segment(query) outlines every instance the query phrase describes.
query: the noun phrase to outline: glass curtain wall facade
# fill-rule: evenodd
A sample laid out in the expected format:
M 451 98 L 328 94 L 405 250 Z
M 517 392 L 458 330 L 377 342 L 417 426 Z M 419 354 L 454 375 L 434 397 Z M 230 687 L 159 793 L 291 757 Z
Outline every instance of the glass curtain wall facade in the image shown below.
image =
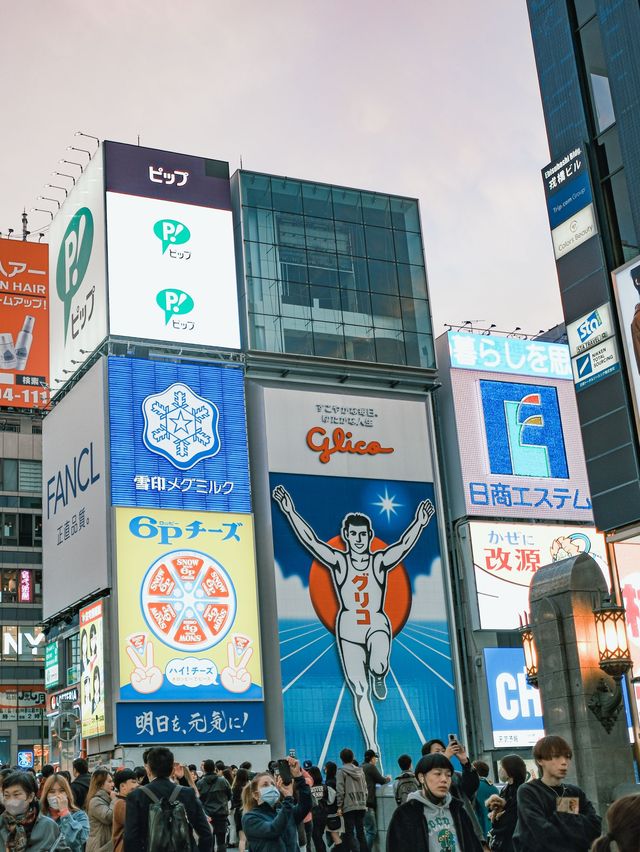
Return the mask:
M 570 0 L 569 7 L 570 20 L 575 34 L 576 56 L 581 73 L 584 99 L 591 142 L 596 155 L 597 171 L 610 238 L 611 263 L 614 268 L 637 256 L 639 249 L 639 240 L 634 225 L 620 143 L 619 132 L 611 90 L 608 65 L 595 0 Z
M 233 177 L 234 202 L 240 210 L 245 304 L 249 349 L 254 350 L 434 369 L 435 361 L 418 204 L 417 200 L 243 171 Z

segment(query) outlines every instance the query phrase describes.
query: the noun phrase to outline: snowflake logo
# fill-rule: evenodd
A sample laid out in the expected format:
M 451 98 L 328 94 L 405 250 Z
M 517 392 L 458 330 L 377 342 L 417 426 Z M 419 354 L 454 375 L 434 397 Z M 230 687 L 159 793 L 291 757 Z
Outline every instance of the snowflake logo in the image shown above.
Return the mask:
M 216 405 L 198 395 L 187 384 L 175 383 L 162 392 L 150 395 L 143 400 L 142 409 L 145 423 L 142 438 L 144 444 L 150 451 L 166 458 L 172 465 L 181 470 L 188 470 L 204 458 L 213 457 L 219 452 L 221 445 L 218 429 L 219 411 Z

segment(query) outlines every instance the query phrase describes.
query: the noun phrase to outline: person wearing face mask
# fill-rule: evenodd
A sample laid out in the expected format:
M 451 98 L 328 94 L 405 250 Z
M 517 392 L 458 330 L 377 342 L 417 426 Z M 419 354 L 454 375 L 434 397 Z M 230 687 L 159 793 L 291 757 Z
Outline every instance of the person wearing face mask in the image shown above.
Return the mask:
M 14 772 L 4 778 L 2 790 L 5 809 L 0 818 L 0 852 L 54 852 L 68 850 L 56 822 L 41 813 L 36 796 L 36 788 L 35 779 L 27 773 Z
M 489 834 L 490 849 L 496 852 L 515 852 L 512 839 L 518 818 L 517 799 L 517 793 L 520 786 L 525 783 L 527 775 L 526 763 L 517 755 L 513 754 L 503 757 L 500 763 L 499 779 L 504 785 L 499 795 L 492 795 L 486 800 L 491 826 Z
M 434 753 L 422 757 L 418 762 L 415 769 L 416 778 L 420 786 L 419 790 L 408 795 L 406 802 L 395 810 L 388 828 L 387 837 L 387 852 L 406 850 L 413 852 L 482 852 L 482 846 L 476 835 L 472 822 L 460 800 L 452 797 L 449 791 L 454 769 L 448 758 L 443 753 Z
M 297 826 L 312 809 L 312 799 L 310 789 L 302 774 L 299 762 L 294 758 L 289 757 L 289 762 L 293 779 L 291 784 L 285 785 L 279 775 L 276 780 L 268 773 L 259 773 L 243 790 L 243 808 L 242 827 L 251 852 L 299 852 Z M 298 797 L 297 803 L 294 797 L 294 786 Z
M 86 852 L 112 852 L 113 847 L 112 840 L 113 810 L 116 798 L 112 776 L 106 769 L 96 769 L 93 773 L 85 804 L 89 819 L 90 830 L 86 846 Z
M 63 775 L 54 773 L 47 778 L 43 788 L 40 800 L 40 807 L 41 813 L 53 819 L 57 824 L 66 844 L 72 852 L 83 852 L 89 833 L 89 819 L 86 813 L 75 805 L 73 795 L 68 781 Z

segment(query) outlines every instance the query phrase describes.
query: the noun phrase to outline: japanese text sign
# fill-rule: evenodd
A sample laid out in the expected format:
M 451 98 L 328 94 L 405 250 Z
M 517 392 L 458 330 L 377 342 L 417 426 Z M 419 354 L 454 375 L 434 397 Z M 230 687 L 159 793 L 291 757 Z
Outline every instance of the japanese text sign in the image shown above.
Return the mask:
M 45 408 L 49 400 L 49 340 L 48 245 L 24 241 L 0 239 L 0 407 L 13 407 L 25 409 L 36 409 Z
M 608 568 L 606 563 L 604 538 L 593 527 L 511 523 L 471 521 L 468 525 L 473 557 L 474 572 L 479 614 L 479 628 L 487 630 L 510 630 L 519 627 L 519 615 L 529 611 L 529 589 L 535 573 L 546 565 L 582 553 L 588 553 L 599 563 L 608 582 Z
M 473 370 L 558 379 L 571 379 L 571 370 L 569 352 L 567 345 L 547 342 L 449 331 L 448 336 L 451 368 Z
M 260 702 L 200 702 L 183 703 L 161 702 L 150 706 L 145 702 L 117 703 L 116 708 L 118 743 L 149 745 L 154 744 L 257 742 L 265 739 L 264 705 Z
M 60 388 L 87 359 L 107 335 L 107 290 L 106 286 L 103 164 L 102 151 L 99 151 L 85 169 L 52 222 L 49 233 L 49 262 L 52 278 L 50 312 L 51 387 L 53 392 Z
M 116 512 L 120 681 L 120 699 L 153 701 L 238 700 L 262 700 L 262 684 L 252 515 L 118 508 Z
M 244 378 L 241 369 L 153 362 L 140 359 L 109 358 L 109 402 L 111 461 L 111 495 L 113 505 L 249 512 L 251 508 L 244 396 Z
M 452 369 L 450 375 L 455 426 L 457 432 L 465 515 L 591 522 L 593 517 L 573 384 L 569 381 L 546 378 L 518 381 L 514 376 L 467 370 Z M 562 347 L 565 351 L 568 370 L 571 370 L 567 347 Z M 458 505 L 463 508 L 458 494 Z
M 104 380 L 105 363 L 102 358 L 86 373 L 45 418 L 43 425 L 43 502 L 44 614 L 47 618 L 75 601 L 108 587 L 107 507 Z M 83 570 L 74 572 L 72 587 L 69 581 L 70 574 L 79 564 Z

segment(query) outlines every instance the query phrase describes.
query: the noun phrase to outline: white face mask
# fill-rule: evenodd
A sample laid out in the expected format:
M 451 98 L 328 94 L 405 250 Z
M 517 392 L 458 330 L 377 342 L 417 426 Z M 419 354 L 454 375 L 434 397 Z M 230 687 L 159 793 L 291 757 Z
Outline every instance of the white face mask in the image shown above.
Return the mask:
M 17 817 L 23 815 L 28 810 L 29 802 L 23 799 L 11 799 L 4 802 L 5 810 L 12 816 Z
M 47 798 L 48 806 L 53 810 L 58 810 L 59 805 L 59 801 L 57 795 L 49 795 Z

